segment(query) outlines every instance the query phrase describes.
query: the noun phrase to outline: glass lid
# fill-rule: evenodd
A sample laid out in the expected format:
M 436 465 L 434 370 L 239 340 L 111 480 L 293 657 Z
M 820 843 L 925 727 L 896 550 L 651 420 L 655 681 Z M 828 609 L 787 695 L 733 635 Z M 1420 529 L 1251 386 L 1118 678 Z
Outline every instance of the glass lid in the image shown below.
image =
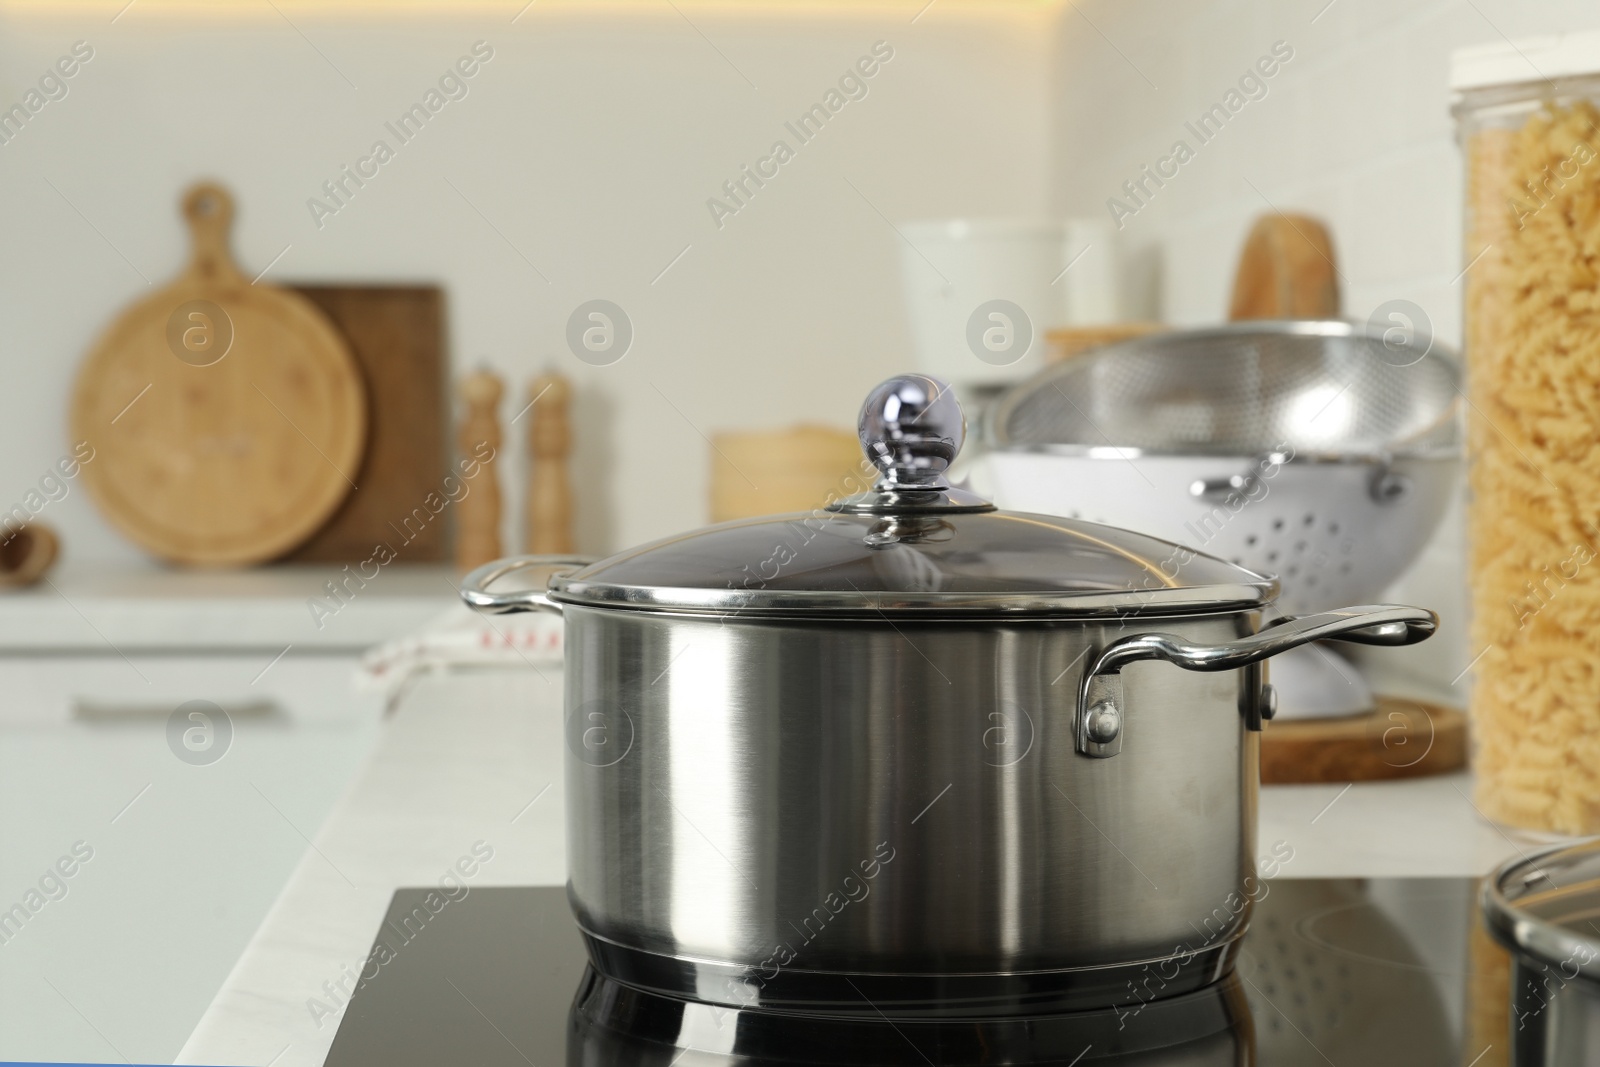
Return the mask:
M 1225 561 L 1154 537 L 1085 521 L 1004 511 L 948 483 L 945 474 L 964 441 L 965 421 L 953 390 L 936 379 L 909 374 L 885 382 L 870 394 L 862 410 L 859 433 L 866 455 L 881 476 L 872 490 L 829 503 L 817 510 L 720 524 L 644 545 L 551 579 L 550 596 L 564 603 L 713 613 L 867 615 L 891 612 L 1067 615 L 1168 614 L 1239 610 L 1262 605 L 1276 596 L 1277 582 Z
M 1489 928 L 1504 944 L 1564 971 L 1562 978 L 1571 980 L 1581 973 L 1591 981 L 1600 982 L 1600 838 L 1574 844 L 1562 845 L 1508 862 L 1484 882 L 1482 905 Z

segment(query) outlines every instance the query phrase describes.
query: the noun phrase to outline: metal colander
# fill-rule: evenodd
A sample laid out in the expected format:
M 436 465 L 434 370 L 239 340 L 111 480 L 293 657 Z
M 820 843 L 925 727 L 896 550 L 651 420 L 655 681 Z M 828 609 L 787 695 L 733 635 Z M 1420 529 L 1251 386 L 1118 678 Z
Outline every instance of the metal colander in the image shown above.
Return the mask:
M 1276 608 L 1291 615 L 1374 601 L 1415 560 L 1441 519 L 1454 491 L 1459 467 L 1457 362 L 1444 346 L 1409 342 L 1368 326 L 1340 321 L 1259 322 L 1138 338 L 1074 356 L 1023 383 L 993 406 L 985 423 L 991 448 L 974 469 L 973 478 L 1003 508 L 1086 519 L 1144 532 L 1279 578 L 1283 589 Z M 1356 714 L 1372 706 L 1371 695 L 1348 664 L 1321 649 L 1281 656 L 1274 668 L 1282 718 Z
M 1064 361 L 1018 387 L 991 410 L 987 436 L 997 448 L 1114 446 L 1158 453 L 1252 456 L 1288 448 L 1301 455 L 1393 455 L 1455 447 L 1459 372 L 1453 359 L 1420 340 L 1345 321 L 1256 321 L 1210 329 L 1159 334 L 1115 344 Z

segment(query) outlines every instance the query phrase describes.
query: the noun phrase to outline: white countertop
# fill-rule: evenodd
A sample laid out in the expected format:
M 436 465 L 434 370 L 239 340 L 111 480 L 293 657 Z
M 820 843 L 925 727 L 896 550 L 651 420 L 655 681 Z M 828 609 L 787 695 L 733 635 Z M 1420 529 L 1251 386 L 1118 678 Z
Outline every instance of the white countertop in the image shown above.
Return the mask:
M 422 678 L 390 718 L 370 760 L 319 831 L 263 923 L 175 1062 L 200 1064 L 321 1065 L 337 1028 L 339 1016 L 315 1017 L 307 1002 L 315 997 L 343 1012 L 324 987 L 360 971 L 395 888 L 433 884 L 480 840 L 493 849 L 493 858 L 482 864 L 468 885 L 564 885 L 561 669 L 541 666 L 546 682 L 530 670 L 488 670 Z
M 274 649 L 291 644 L 304 650 L 361 650 L 419 628 L 446 610 L 454 602 L 456 575 L 448 565 L 395 563 L 382 568 L 370 580 L 333 565 L 278 565 L 242 570 L 185 570 L 152 563 L 138 566 L 63 566 L 46 575 L 47 580 L 26 589 L 0 591 L 0 648 L 11 654 L 67 651 L 180 652 Z M 326 589 L 330 581 L 342 586 L 342 599 L 333 599 Z M 312 600 L 321 600 L 326 610 L 312 610 Z
M 422 679 L 389 722 L 370 761 L 330 816 L 175 1062 L 310 1067 L 323 1064 L 346 999 L 337 987 L 360 972 L 392 893 L 398 887 L 434 884 L 480 841 L 494 853 L 466 883 L 470 885 L 563 885 L 566 870 L 563 839 L 561 671 L 543 666 L 543 678 L 526 669 L 467 672 Z M 1507 837 L 1480 817 L 1470 802 L 1471 780 L 1462 774 L 1398 783 L 1268 787 L 1261 789 L 1259 851 L 1265 856 L 1281 841 L 1294 851 L 1279 877 L 1475 877 L 1532 843 Z

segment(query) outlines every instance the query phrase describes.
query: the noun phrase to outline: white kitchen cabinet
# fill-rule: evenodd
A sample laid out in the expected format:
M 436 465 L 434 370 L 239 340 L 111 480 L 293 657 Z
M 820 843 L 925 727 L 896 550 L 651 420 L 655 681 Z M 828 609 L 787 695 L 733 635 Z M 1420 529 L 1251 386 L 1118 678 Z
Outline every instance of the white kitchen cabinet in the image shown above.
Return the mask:
M 383 576 L 318 630 L 304 601 L 336 573 L 319 567 L 220 575 L 157 570 L 52 574 L 54 583 L 0 599 L 0 1005 L 0 1059 L 171 1062 L 375 740 L 383 710 L 379 695 L 354 689 L 353 677 L 365 647 L 419 626 L 450 606 L 449 574 L 431 566 Z M 210 749 L 173 751 L 168 718 L 187 701 L 205 701 L 225 709 L 229 729 L 213 721 Z

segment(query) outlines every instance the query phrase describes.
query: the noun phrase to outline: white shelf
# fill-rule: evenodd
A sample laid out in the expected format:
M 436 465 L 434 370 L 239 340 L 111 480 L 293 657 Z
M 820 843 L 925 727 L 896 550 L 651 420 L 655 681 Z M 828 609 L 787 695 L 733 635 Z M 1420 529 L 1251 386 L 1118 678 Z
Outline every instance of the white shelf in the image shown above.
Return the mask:
M 62 567 L 32 588 L 0 593 L 0 653 L 178 653 L 280 649 L 292 644 L 301 651 L 350 651 L 363 649 L 413 630 L 449 609 L 455 598 L 456 575 L 447 565 L 387 565 L 363 585 L 346 570 L 331 565 L 270 567 L 244 571 L 184 571 L 158 566 Z M 350 593 L 342 603 L 327 596 L 326 582 L 345 582 Z M 320 599 L 337 612 L 314 613 L 310 602 Z

